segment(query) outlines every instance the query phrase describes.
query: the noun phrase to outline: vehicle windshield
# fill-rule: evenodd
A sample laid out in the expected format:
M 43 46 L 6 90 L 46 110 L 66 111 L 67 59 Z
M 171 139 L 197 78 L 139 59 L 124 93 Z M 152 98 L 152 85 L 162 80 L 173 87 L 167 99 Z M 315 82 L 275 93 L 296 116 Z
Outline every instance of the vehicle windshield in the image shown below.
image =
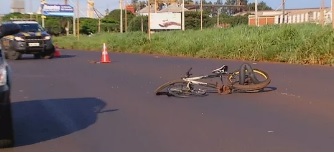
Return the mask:
M 45 29 L 38 24 L 19 24 L 20 28 L 20 31 L 23 32 L 43 32 L 44 30 Z

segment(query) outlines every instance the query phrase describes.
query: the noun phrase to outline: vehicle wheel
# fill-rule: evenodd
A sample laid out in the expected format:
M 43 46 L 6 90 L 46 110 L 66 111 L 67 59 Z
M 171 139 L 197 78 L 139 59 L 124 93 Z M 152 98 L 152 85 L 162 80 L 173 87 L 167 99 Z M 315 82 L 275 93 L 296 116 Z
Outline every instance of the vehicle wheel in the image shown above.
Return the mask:
M 55 51 L 55 47 L 53 46 L 51 49 L 47 50 L 43 53 L 41 54 L 41 58 L 48 59 L 52 59 L 54 56 Z
M 258 81 L 255 84 L 252 80 L 252 78 L 248 77 L 244 78 L 244 83 L 242 84 L 240 84 L 239 79 L 239 73 L 241 72 L 237 71 L 233 72 L 232 74 L 228 76 L 228 80 L 231 85 L 232 83 L 233 88 L 235 89 L 244 91 L 249 92 L 256 92 L 261 90 L 267 86 L 271 81 L 271 80 L 268 74 L 265 72 L 261 70 L 257 69 L 253 69 L 254 78 Z
M 12 51 L 7 51 L 5 54 L 6 58 L 12 60 L 17 60 L 21 58 L 22 54 L 20 52 Z
M 40 59 L 41 57 L 42 56 L 38 53 L 36 54 L 34 54 L 34 58 L 36 59 Z
M 13 130 L 12 119 L 11 104 L 9 103 L 3 103 L 1 104 L 0 105 L 0 148 L 4 148 L 13 147 L 14 143 L 14 134 Z
M 55 49 L 53 48 L 49 50 L 44 53 L 41 54 L 41 58 L 48 59 L 52 59 L 54 56 Z
M 54 53 L 47 53 L 49 54 L 45 54 L 41 55 L 41 58 L 48 59 L 52 59 L 54 57 Z

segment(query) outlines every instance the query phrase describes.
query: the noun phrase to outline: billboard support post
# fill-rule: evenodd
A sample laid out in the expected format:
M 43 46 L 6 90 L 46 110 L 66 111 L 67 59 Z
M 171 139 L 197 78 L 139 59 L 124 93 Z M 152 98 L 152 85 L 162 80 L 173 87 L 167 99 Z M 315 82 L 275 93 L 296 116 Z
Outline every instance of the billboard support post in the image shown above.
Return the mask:
M 76 36 L 76 21 L 75 23 L 76 19 L 74 15 L 73 18 L 73 36 Z
M 43 15 L 41 16 L 42 20 L 42 27 L 45 28 L 45 16 Z

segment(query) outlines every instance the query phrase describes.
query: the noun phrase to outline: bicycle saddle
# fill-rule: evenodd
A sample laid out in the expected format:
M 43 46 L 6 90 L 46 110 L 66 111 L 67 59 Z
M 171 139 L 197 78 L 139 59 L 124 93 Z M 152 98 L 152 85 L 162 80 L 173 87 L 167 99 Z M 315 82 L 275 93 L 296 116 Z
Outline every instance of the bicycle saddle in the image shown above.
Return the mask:
M 226 65 L 222 65 L 221 67 L 216 69 L 211 72 L 213 73 L 226 73 L 228 70 L 228 66 Z

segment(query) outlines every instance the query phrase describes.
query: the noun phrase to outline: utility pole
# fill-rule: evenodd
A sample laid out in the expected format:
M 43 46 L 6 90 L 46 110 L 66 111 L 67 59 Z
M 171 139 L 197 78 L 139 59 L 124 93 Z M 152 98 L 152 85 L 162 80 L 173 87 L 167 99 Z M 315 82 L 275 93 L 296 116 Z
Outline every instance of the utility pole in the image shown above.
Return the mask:
M 123 33 L 123 19 L 122 8 L 122 4 L 123 0 L 119 0 L 120 14 L 120 33 Z
M 68 37 L 69 33 L 69 26 L 70 24 L 68 19 L 67 18 L 67 22 L 65 30 L 66 30 L 66 34 Z M 68 0 L 64 0 L 64 4 L 67 5 L 68 5 Z
M 285 23 L 285 4 L 286 0 L 282 0 L 282 16 L 283 14 L 282 19 L 282 23 Z
M 258 26 L 258 2 L 259 1 L 255 0 L 255 25 Z
M 149 42 L 151 40 L 151 36 L 149 35 L 151 34 L 150 30 L 151 32 L 150 25 L 151 11 L 151 9 L 150 0 L 148 0 L 148 8 L 149 6 L 148 11 L 148 36 Z
M 46 16 L 42 13 L 41 17 L 42 19 L 42 27 L 45 28 L 45 20 Z M 41 5 L 45 5 L 46 1 L 45 0 L 41 0 Z M 43 11 L 42 9 L 41 11 Z
M 125 22 L 124 20 L 125 24 L 125 32 L 127 32 L 127 13 L 126 4 L 126 0 L 124 1 L 124 5 L 125 9 L 124 7 L 125 17 Z
M 200 0 L 200 7 L 201 21 L 200 25 L 201 23 L 201 32 L 203 28 L 203 0 Z
M 156 12 L 157 10 L 157 0 L 155 0 L 154 5 L 154 13 L 158 13 Z
M 77 0 L 77 37 L 79 41 L 80 29 L 80 27 L 79 22 L 80 14 L 79 11 L 80 13 L 79 9 L 80 3 L 79 5 L 79 0 Z
M 334 30 L 334 8 L 333 3 L 334 5 L 334 0 L 331 0 L 331 9 L 332 15 L 331 13 L 332 21 L 332 27 Z
M 77 14 L 76 16 L 77 12 L 76 10 L 77 8 L 74 9 L 73 22 L 73 36 L 76 36 L 76 18 Z
M 321 0 L 320 13 L 320 23 L 323 27 L 324 25 L 324 7 L 325 3 L 324 5 L 324 0 Z
M 143 21 L 143 15 L 141 15 L 141 28 L 142 34 L 144 32 Z
M 184 32 L 185 28 L 185 10 L 184 9 L 185 5 L 184 0 L 182 0 L 182 29 Z
M 103 17 L 103 15 L 97 10 L 93 7 L 93 10 L 95 14 L 98 18 L 98 33 L 102 32 L 101 31 L 101 17 Z
M 240 5 L 240 0 L 237 0 L 236 3 L 237 6 L 241 6 Z M 239 7 L 235 10 L 239 11 L 237 12 L 241 12 L 241 8 Z
M 217 24 L 216 22 L 217 25 L 217 29 L 219 26 L 219 7 L 217 10 Z

